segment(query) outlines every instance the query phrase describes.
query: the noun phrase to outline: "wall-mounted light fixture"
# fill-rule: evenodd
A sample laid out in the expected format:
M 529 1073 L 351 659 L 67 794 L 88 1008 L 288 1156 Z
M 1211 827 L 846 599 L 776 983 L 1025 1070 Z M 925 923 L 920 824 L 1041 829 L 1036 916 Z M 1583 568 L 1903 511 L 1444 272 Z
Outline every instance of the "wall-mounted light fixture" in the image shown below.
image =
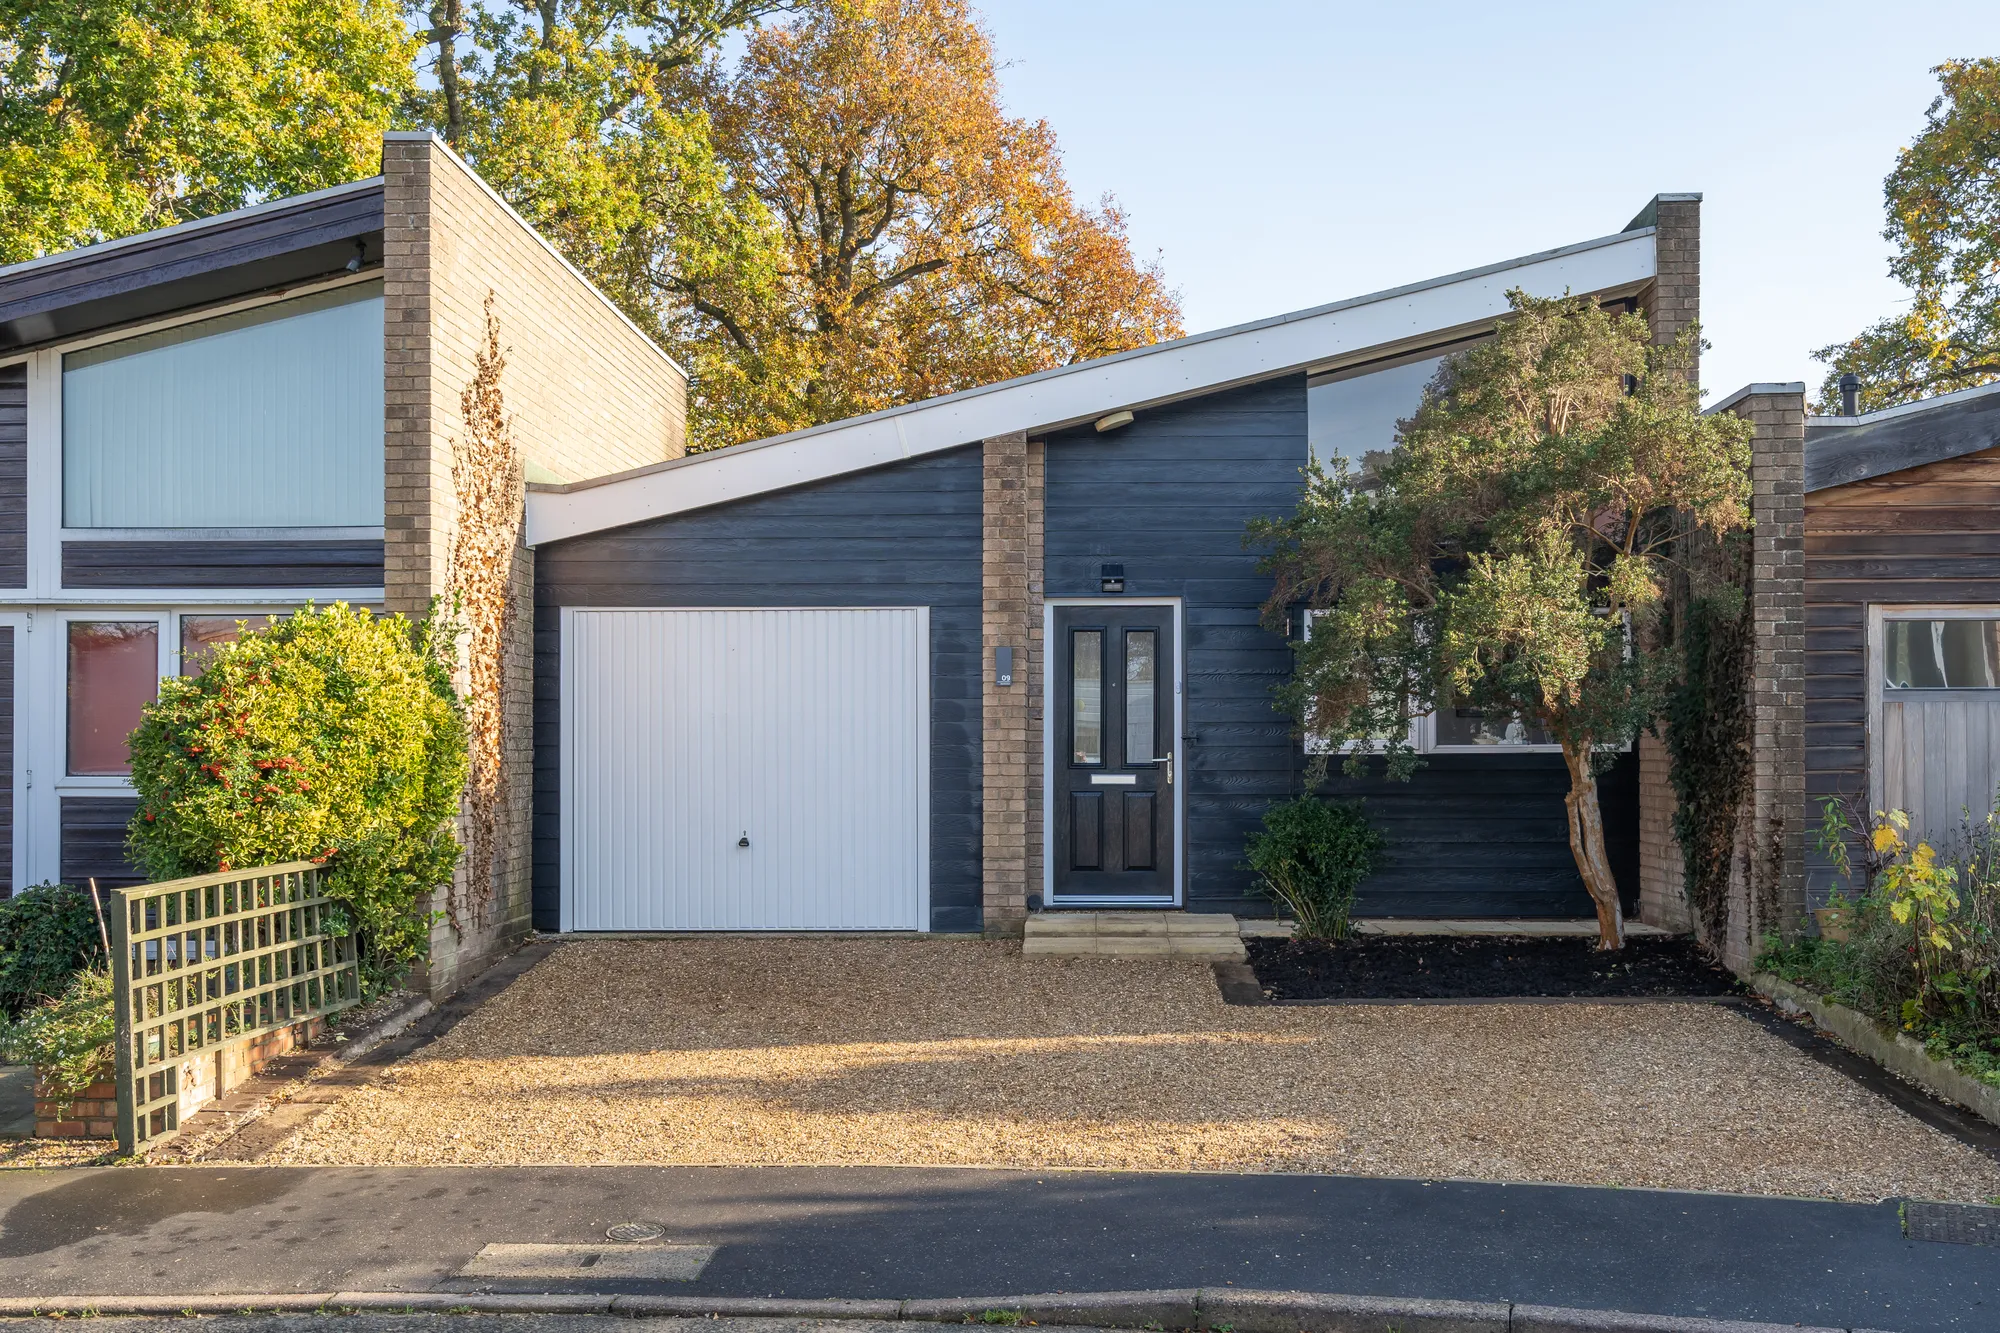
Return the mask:
M 1125 590 L 1125 578 L 1123 565 L 1106 563 L 1100 566 L 1100 591 L 1106 594 L 1122 594 Z
M 1132 423 L 1135 415 L 1130 411 L 1121 410 L 1096 419 L 1095 428 L 1097 432 L 1104 433 L 1119 429 Z
M 350 273 L 359 272 L 365 262 L 366 252 L 366 240 L 356 240 L 355 245 L 355 253 L 345 266 L 345 270 Z

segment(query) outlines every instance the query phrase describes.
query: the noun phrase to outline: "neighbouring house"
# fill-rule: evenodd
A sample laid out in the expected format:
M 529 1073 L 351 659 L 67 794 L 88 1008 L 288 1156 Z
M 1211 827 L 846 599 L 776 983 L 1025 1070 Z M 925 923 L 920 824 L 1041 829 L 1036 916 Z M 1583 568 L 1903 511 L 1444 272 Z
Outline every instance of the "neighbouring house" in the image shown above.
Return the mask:
M 530 486 L 527 523 L 536 567 L 535 923 L 544 930 L 877 929 L 1012 932 L 1035 910 L 1089 906 L 1269 914 L 1243 865 L 1245 839 L 1269 803 L 1297 793 L 1309 758 L 1272 692 L 1292 667 L 1286 636 L 1259 623 L 1268 588 L 1244 525 L 1294 507 L 1306 461 L 1387 450 L 1441 356 L 1490 332 L 1513 287 L 1642 310 L 1666 339 L 1699 316 L 1699 195 L 1660 195 L 1624 231 L 1520 259 L 604 478 Z M 1531 725 L 1456 709 L 1418 724 L 1426 765 L 1411 782 L 1334 777 L 1326 789 L 1360 797 L 1391 839 L 1384 868 L 1362 888 L 1364 915 L 1574 917 L 1591 913 L 1568 843 L 1561 756 Z M 1678 909 L 1664 757 L 1652 742 L 1620 760 L 1601 781 L 1608 842 L 1630 902 L 1661 918 Z M 1722 405 L 1760 422 L 1760 507 L 1795 484 L 1802 387 L 1755 386 Z M 1763 515 L 1758 542 L 1765 576 L 1796 554 L 1796 520 Z M 1759 661 L 1776 662 L 1796 624 L 1774 615 Z M 1774 715 L 1759 759 L 1774 774 L 1782 760 Z M 1771 485 L 1773 447 L 1790 449 L 1792 480 Z
M 453 447 L 489 292 L 510 357 L 504 386 L 521 460 L 530 479 L 567 481 L 669 460 L 683 453 L 685 374 L 430 134 L 389 134 L 380 177 L 0 269 L 0 887 L 48 881 L 131 883 L 123 830 L 133 808 L 125 740 L 162 676 L 183 670 L 239 622 L 336 599 L 419 615 L 447 585 L 444 566 L 454 518 Z M 453 897 L 469 907 L 435 932 L 431 986 L 448 990 L 499 943 L 527 931 L 532 553 L 518 548 L 513 580 L 521 607 L 509 678 L 508 787 L 492 884 Z
M 1844 797 L 1861 824 L 1875 811 L 1905 809 L 1919 835 L 1944 844 L 1992 810 L 2000 777 L 2000 383 L 1871 413 L 1812 418 L 1807 424 L 1804 469 L 1806 557 L 1806 790 L 1813 822 L 1826 796 Z M 1825 858 L 1814 852 L 1810 887 L 1817 902 L 1841 884 Z

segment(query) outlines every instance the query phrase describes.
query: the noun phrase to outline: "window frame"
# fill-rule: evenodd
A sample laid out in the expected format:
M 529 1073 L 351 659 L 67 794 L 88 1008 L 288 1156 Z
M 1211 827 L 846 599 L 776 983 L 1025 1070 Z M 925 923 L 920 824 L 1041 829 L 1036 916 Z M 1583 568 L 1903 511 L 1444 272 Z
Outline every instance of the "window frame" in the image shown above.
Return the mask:
M 1917 699 L 1965 696 L 2000 696 L 2000 685 L 1982 686 L 1890 687 L 1887 681 L 1888 625 L 1895 623 L 1966 621 L 2000 621 L 2000 605 L 1956 604 L 1933 607 L 1901 605 L 1880 607 L 1877 623 L 1871 627 L 1869 663 L 1871 689 L 1880 691 L 1884 698 Z

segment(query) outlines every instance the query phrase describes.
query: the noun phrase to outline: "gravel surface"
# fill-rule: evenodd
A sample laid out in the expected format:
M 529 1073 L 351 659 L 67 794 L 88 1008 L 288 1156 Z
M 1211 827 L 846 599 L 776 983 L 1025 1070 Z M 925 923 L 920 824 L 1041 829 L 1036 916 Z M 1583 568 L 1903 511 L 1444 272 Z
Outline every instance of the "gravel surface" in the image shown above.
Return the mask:
M 1872 1200 L 1896 1194 L 1969 1201 L 2000 1195 L 2000 1163 L 1933 1130 L 1731 1012 L 1709 1005 L 1240 1008 L 1222 1004 L 1207 965 L 1166 959 L 1022 957 L 1016 944 L 963 940 L 716 937 L 569 943 L 378 1084 L 356 1090 L 264 1161 L 337 1164 L 899 1164 L 1313 1172 L 1614 1184 Z

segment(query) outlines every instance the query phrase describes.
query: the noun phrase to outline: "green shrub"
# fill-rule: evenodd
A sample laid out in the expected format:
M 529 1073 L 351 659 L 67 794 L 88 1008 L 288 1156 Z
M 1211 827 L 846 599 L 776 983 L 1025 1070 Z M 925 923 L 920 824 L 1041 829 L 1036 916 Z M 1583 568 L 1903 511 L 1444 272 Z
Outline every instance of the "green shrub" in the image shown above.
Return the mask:
M 24 890 L 0 904 L 0 1017 L 15 1018 L 36 1002 L 63 995 L 74 975 L 88 966 L 104 964 L 100 930 L 87 894 L 68 885 L 42 884 Z
M 1294 917 L 1298 937 L 1339 940 L 1346 937 L 1356 887 L 1374 868 L 1384 840 L 1357 808 L 1308 795 L 1272 805 L 1263 816 L 1263 830 L 1249 838 L 1247 857 L 1263 891 Z
M 326 864 L 328 893 L 348 908 L 362 941 L 365 988 L 372 991 L 393 981 L 427 949 L 431 916 L 420 906 L 427 892 L 449 883 L 461 852 L 452 831 L 466 774 L 466 730 L 436 641 L 400 616 L 383 618 L 338 603 L 268 625 L 217 649 L 199 675 L 167 679 L 132 738 L 133 780 L 140 802 L 128 830 L 133 858 L 155 881 L 302 859 Z
M 111 977 L 106 969 L 94 968 L 76 973 L 63 993 L 27 1009 L 20 1018 L 0 1026 L 0 1053 L 8 1062 L 33 1065 L 46 1085 L 59 1096 L 79 1095 L 93 1082 L 110 1077 L 114 1066 L 114 1021 Z

